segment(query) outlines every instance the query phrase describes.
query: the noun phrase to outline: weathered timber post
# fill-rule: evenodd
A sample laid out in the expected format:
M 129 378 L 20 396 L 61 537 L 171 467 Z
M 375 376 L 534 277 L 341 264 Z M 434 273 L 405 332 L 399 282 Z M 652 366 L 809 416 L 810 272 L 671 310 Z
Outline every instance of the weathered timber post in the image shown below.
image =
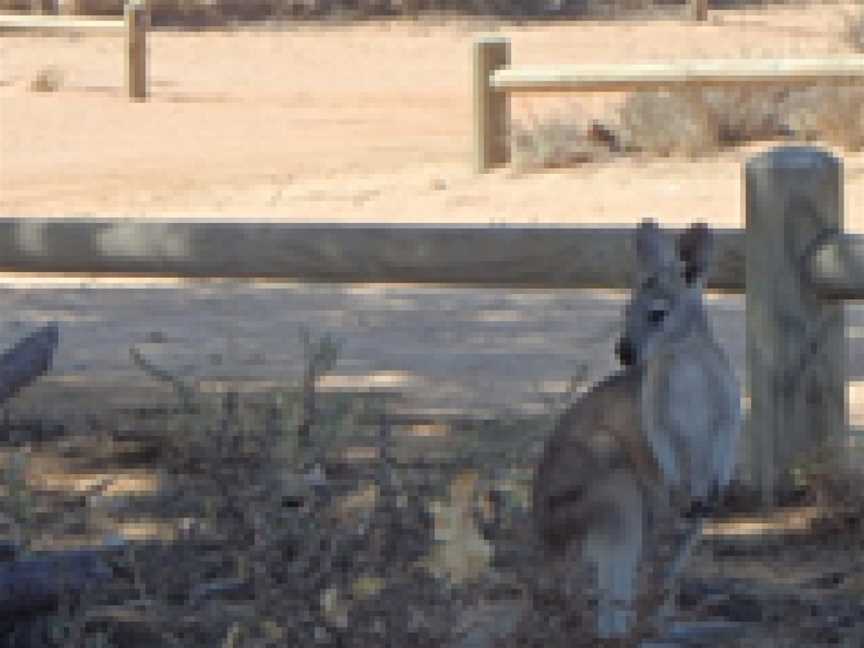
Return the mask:
M 131 0 L 125 6 L 126 40 L 126 80 L 129 98 L 133 100 L 143 101 L 147 94 L 147 31 L 149 19 L 145 3 Z
M 693 20 L 703 22 L 707 20 L 708 6 L 708 0 L 690 0 L 689 6 L 690 6 L 691 17 Z
M 30 13 L 34 15 L 42 15 L 46 14 L 51 13 L 47 4 L 46 0 L 30 0 Z
M 402 15 L 410 18 L 415 20 L 419 17 L 420 5 L 420 0 L 403 0 L 401 7 Z
M 506 92 L 493 90 L 490 85 L 490 76 L 495 70 L 508 66 L 510 61 L 510 47 L 508 38 L 488 37 L 475 41 L 473 70 L 475 171 L 484 173 L 493 166 L 504 164 L 509 160 L 507 134 L 510 120 L 509 109 L 509 100 Z
M 82 8 L 83 0 L 57 0 L 57 13 L 61 15 L 79 15 L 83 13 Z
M 792 146 L 774 148 L 747 161 L 745 172 L 746 233 L 747 358 L 751 409 L 749 437 L 755 482 L 766 505 L 771 505 L 794 463 L 817 450 L 836 451 L 847 426 L 845 379 L 845 336 L 843 302 L 823 299 L 810 279 L 811 258 L 824 243 L 837 236 L 843 227 L 842 162 L 831 154 L 815 148 Z

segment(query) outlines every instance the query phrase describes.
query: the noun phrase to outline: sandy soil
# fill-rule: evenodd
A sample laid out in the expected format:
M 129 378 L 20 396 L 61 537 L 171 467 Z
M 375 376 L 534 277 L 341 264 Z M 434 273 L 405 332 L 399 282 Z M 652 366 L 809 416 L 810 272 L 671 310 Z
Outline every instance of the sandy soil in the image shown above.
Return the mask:
M 846 6 L 712 13 L 709 24 L 697 26 L 680 21 L 520 26 L 460 21 L 440 24 L 432 22 L 222 33 L 157 32 L 151 35 L 151 101 L 135 105 L 123 100 L 122 46 L 119 37 L 0 37 L 0 213 L 20 215 L 121 214 L 151 215 L 276 216 L 289 219 L 445 222 L 449 221 L 632 222 L 647 214 L 672 224 L 700 217 L 721 226 L 741 224 L 740 164 L 755 147 L 697 161 L 632 159 L 560 171 L 516 175 L 505 169 L 481 177 L 471 173 L 470 53 L 475 37 L 492 29 L 512 39 L 513 63 L 622 62 L 683 57 L 820 56 L 848 53 L 839 35 Z M 590 114 L 608 112 L 615 96 L 570 95 L 518 98 L 514 112 L 518 119 L 547 112 Z M 846 155 L 847 226 L 864 231 L 864 155 Z M 64 83 L 57 93 L 33 93 L 28 86 L 39 70 L 53 65 L 62 72 Z

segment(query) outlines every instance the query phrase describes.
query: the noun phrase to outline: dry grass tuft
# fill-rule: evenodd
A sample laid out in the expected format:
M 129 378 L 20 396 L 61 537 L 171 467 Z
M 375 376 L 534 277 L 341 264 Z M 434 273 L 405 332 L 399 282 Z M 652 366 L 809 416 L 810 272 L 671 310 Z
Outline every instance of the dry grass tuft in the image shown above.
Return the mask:
M 688 94 L 664 92 L 640 92 L 629 95 L 619 113 L 621 136 L 625 149 L 663 156 L 678 154 L 692 157 L 715 151 L 718 147 L 717 132 L 709 109 L 699 93 Z
M 598 160 L 608 153 L 609 149 L 591 137 L 591 129 L 577 122 L 571 122 L 559 117 L 543 120 L 535 120 L 529 125 L 515 124 L 511 136 L 511 159 L 515 171 L 526 171 L 544 168 L 555 168 L 570 167 Z
M 61 87 L 63 83 L 63 73 L 61 69 L 55 66 L 50 66 L 39 69 L 31 81 L 29 87 L 32 92 L 57 92 Z
M 701 92 L 702 99 L 707 106 L 712 124 L 719 145 L 735 145 L 756 140 L 769 140 L 788 133 L 788 129 L 776 106 L 790 93 L 782 88 L 756 87 L 747 87 L 720 89 L 706 89 Z
M 858 151 L 864 149 L 864 87 L 856 86 L 839 87 L 835 86 L 822 85 L 806 89 L 798 90 L 788 95 L 781 108 L 790 129 L 797 135 L 809 140 L 821 139 L 851 151 Z
M 693 157 L 710 154 L 723 148 L 752 142 L 794 138 L 806 140 L 821 140 L 850 151 L 858 151 L 864 149 L 864 87 L 823 85 L 807 88 L 759 87 L 709 88 L 687 92 L 637 92 L 629 94 L 619 110 L 617 126 L 608 126 L 595 121 L 585 125 L 576 117 L 569 119 L 558 117 L 515 126 L 511 138 L 511 159 L 516 170 L 570 167 L 602 159 L 611 153 L 636 152 L 664 157 L 675 155 Z

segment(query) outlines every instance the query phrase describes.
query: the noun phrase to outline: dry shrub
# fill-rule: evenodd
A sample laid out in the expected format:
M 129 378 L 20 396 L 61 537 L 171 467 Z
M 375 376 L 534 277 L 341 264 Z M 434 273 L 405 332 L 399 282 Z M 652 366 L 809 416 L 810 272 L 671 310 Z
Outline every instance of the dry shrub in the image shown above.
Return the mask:
M 275 425 L 242 401 L 224 409 L 232 412 L 211 417 L 199 411 L 190 421 L 200 421 L 203 425 L 184 425 L 167 459 L 180 493 L 172 503 L 187 514 L 197 511 L 183 541 L 139 563 L 137 570 L 143 574 L 141 588 L 160 612 L 153 624 L 159 635 L 173 637 L 177 645 L 310 645 L 375 646 L 386 636 L 399 638 L 398 645 L 439 646 L 446 640 L 449 599 L 444 583 L 412 565 L 428 550 L 431 530 L 426 522 L 423 504 L 410 488 L 392 489 L 378 476 L 320 477 L 284 463 L 283 436 L 296 428 L 301 416 L 279 417 Z M 346 495 L 372 489 L 376 492 L 368 506 L 345 512 Z M 321 400 L 316 429 L 332 413 L 329 401 Z M 177 615 L 183 615 L 185 627 L 178 622 Z
M 518 171 L 524 171 L 545 168 L 555 168 L 570 167 L 598 160 L 608 153 L 608 148 L 591 139 L 589 130 L 583 125 L 575 120 L 569 121 L 559 117 L 534 120 L 529 125 L 515 124 L 512 129 L 510 143 L 513 168 Z
M 666 156 L 677 154 L 695 156 L 714 151 L 718 148 L 717 129 L 711 112 L 699 93 L 673 93 L 665 92 L 641 92 L 629 94 L 619 112 L 621 139 L 626 149 Z
M 778 110 L 778 106 L 788 94 L 788 90 L 778 87 L 751 86 L 721 88 L 709 88 L 702 91 L 702 97 L 709 110 L 712 126 L 716 131 L 718 142 L 722 145 L 732 145 L 750 141 L 771 139 L 787 133 L 787 128 Z
M 783 103 L 781 110 L 790 129 L 798 135 L 807 139 L 822 139 L 851 151 L 857 151 L 864 148 L 864 86 L 837 86 L 821 85 L 791 92 Z
M 614 0 L 611 4 L 614 6 L 614 15 L 625 15 L 629 13 L 642 13 L 649 12 L 656 9 L 654 0 Z
M 455 611 L 447 586 L 417 564 L 431 549 L 433 530 L 424 478 L 396 469 L 392 437 L 385 419 L 376 433 L 378 456 L 371 464 L 352 464 L 340 458 L 340 444 L 357 434 L 358 416 L 378 412 L 378 405 L 363 402 L 362 408 L 349 396 L 317 393 L 318 379 L 332 369 L 338 353 L 338 344 L 328 336 L 316 339 L 301 331 L 306 367 L 298 388 L 267 396 L 242 396 L 229 390 L 220 403 L 155 366 L 138 352 L 136 362 L 148 374 L 172 384 L 185 412 L 169 427 L 164 469 L 173 476 L 176 494 L 165 513 L 191 520 L 181 542 L 137 570 L 144 575 L 141 588 L 163 613 L 156 628 L 163 635 L 176 637 L 178 645 L 325 645 L 378 646 L 385 638 L 418 648 L 445 645 Z M 166 611 L 174 607 L 195 633 L 195 644 L 180 644 L 176 619 Z
M 563 571 L 556 572 L 546 569 L 538 569 L 536 580 L 532 583 L 528 593 L 529 600 L 512 633 L 499 644 L 500 648 L 588 648 L 599 644 L 595 632 L 595 605 L 592 599 L 592 590 L 589 579 L 582 573 L 568 573 L 569 583 L 564 584 Z
M 148 0 L 147 4 L 153 25 L 178 25 L 189 26 L 222 25 L 231 20 L 260 20 L 279 15 L 292 15 L 309 12 L 300 5 L 306 4 L 301 0 Z M 125 0 L 79 0 L 80 13 L 86 15 L 104 15 L 119 16 L 123 14 Z
M 557 118 L 515 126 L 511 138 L 511 159 L 516 170 L 572 166 L 601 159 L 610 152 L 629 151 L 661 156 L 680 155 L 692 157 L 717 151 L 722 147 L 755 141 L 794 137 L 807 140 L 820 139 L 851 151 L 864 149 L 864 86 L 839 86 L 823 84 L 807 88 L 792 89 L 780 86 L 744 86 L 724 88 L 709 88 L 687 92 L 637 92 L 629 94 L 620 110 L 615 130 L 595 121 L 586 128 L 576 119 Z

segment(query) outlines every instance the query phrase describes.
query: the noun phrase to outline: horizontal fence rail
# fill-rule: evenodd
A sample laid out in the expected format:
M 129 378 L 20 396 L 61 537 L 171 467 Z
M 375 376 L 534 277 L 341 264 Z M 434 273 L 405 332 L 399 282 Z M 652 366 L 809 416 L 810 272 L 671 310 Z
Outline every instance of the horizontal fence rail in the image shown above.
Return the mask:
M 789 59 L 743 59 L 701 60 L 620 64 L 595 64 L 511 67 L 510 41 L 501 37 L 484 37 L 475 42 L 473 56 L 474 112 L 474 166 L 476 171 L 483 172 L 510 160 L 508 137 L 510 118 L 509 94 L 516 92 L 609 92 L 696 89 L 703 87 L 779 84 L 788 85 L 827 83 L 838 85 L 864 83 L 864 56 L 847 56 L 831 58 Z
M 65 219 L 4 218 L 0 220 L 0 270 L 10 272 L 53 273 L 281 279 L 326 282 L 391 282 L 539 288 L 629 288 L 632 229 L 518 225 L 496 226 L 352 224 L 144 219 Z M 741 231 L 718 231 L 718 262 L 712 288 L 742 291 L 744 287 L 744 241 Z
M 64 16 L 12 14 L 0 14 L 0 32 L 17 30 L 30 31 L 92 32 L 101 30 L 110 33 L 115 33 L 124 30 L 126 26 L 125 21 L 111 18 L 85 17 L 79 18 Z
M 180 219 L 76 218 L 22 218 L 0 218 L 0 271 L 29 273 L 204 278 L 233 278 L 355 283 L 416 283 L 554 289 L 627 289 L 632 284 L 632 229 L 535 225 L 419 225 L 298 223 L 273 221 Z M 813 250 L 811 276 L 828 297 L 863 298 L 864 290 L 864 235 L 844 234 Z M 745 230 L 715 230 L 715 261 L 708 287 L 723 292 L 745 292 Z
M 597 64 L 523 67 L 497 70 L 490 76 L 489 85 L 494 90 L 512 92 L 538 92 L 589 91 L 594 92 L 674 89 L 682 87 L 739 85 L 753 83 L 764 85 L 771 83 L 786 85 L 820 82 L 843 83 L 861 83 L 864 79 L 864 56 L 849 56 L 829 59 L 735 59 L 680 61 L 607 65 Z
M 125 5 L 124 20 L 93 18 L 95 17 L 73 18 L 62 16 L 6 14 L 0 14 L 0 33 L 7 31 L 23 31 L 73 33 L 102 33 L 125 33 L 124 62 L 126 87 L 129 98 L 134 101 L 146 100 L 147 92 L 147 32 L 149 25 L 149 16 L 145 4 L 138 2 L 129 2 Z

